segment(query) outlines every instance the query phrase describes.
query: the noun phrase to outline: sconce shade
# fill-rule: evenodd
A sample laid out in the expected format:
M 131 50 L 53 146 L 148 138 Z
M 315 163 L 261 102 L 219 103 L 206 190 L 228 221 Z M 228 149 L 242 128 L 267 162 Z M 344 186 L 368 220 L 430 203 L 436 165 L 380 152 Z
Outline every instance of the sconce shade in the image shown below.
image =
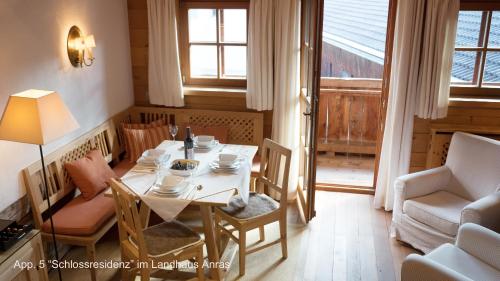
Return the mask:
M 89 35 L 85 37 L 85 47 L 88 48 L 92 48 L 96 47 L 94 37 L 93 35 Z
M 34 89 L 18 93 L 10 96 L 7 105 L 0 122 L 0 139 L 4 140 L 34 144 L 43 145 L 51 142 L 80 127 L 62 100 L 58 93 L 53 91 L 33 90 Z

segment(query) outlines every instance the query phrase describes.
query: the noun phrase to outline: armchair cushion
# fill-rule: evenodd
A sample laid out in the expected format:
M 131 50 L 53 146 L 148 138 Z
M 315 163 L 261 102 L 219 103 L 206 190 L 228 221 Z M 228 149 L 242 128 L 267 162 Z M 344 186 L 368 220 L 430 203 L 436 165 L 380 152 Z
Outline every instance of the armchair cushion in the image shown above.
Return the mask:
M 499 275 L 499 271 L 474 256 L 469 254 L 461 249 L 450 244 L 444 244 L 435 250 L 426 255 L 426 257 L 442 265 L 443 266 L 453 270 L 473 280 L 498 280 Z
M 432 227 L 446 234 L 454 236 L 457 234 L 460 223 L 460 216 L 461 210 L 471 202 L 446 191 L 439 191 L 423 196 L 414 198 L 404 201 L 403 208 L 403 213 L 417 221 Z
M 461 224 L 469 223 L 473 223 L 478 224 L 500 233 L 500 192 L 496 192 L 469 204 L 462 210 L 461 217 Z

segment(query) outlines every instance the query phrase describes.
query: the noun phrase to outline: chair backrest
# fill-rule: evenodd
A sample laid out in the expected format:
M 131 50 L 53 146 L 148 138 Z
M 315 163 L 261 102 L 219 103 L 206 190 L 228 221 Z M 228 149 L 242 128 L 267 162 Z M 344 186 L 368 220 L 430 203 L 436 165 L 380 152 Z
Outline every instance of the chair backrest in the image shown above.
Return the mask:
M 261 153 L 261 164 L 258 179 L 258 190 L 274 197 L 274 195 L 278 195 L 280 202 L 280 208 L 286 208 L 287 204 L 288 184 L 292 151 L 271 140 L 266 138 L 263 142 Z
M 452 138 L 447 158 L 445 165 L 451 170 L 453 175 L 450 183 L 448 187 L 450 191 L 468 200 L 475 201 L 496 191 L 500 183 L 500 141 L 466 133 L 456 132 Z
M 68 173 L 64 168 L 64 164 L 84 157 L 90 151 L 96 149 L 100 151 L 108 163 L 113 160 L 113 152 L 116 145 L 116 137 L 113 123 L 109 120 L 93 130 L 79 137 L 75 140 L 51 153 L 43 157 L 46 163 L 47 183 L 51 204 L 53 205 L 73 192 L 75 188 Z M 39 230 L 44 221 L 42 215 L 48 208 L 43 181 L 43 173 L 41 161 L 37 161 L 23 170 L 23 176 L 26 189 L 30 200 L 35 225 Z
M 119 233 L 120 246 L 123 253 L 128 257 L 132 257 L 136 259 L 145 260 L 147 257 L 147 252 L 143 232 L 144 228 L 142 225 L 138 209 L 135 195 L 130 192 L 122 183 L 112 178 L 111 183 L 111 187 L 113 195 Z

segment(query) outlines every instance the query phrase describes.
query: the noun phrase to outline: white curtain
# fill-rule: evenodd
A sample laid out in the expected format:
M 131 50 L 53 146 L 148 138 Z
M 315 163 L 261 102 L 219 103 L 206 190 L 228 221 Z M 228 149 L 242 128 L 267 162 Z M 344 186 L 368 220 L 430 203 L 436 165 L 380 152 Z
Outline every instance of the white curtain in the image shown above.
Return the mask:
M 415 114 L 422 118 L 437 118 L 446 117 L 447 111 L 452 61 L 460 1 L 458 0 L 400 0 L 398 4 L 395 32 L 393 57 L 390 84 L 389 99 L 378 175 L 374 203 L 374 207 L 392 210 L 394 195 L 393 186 L 396 178 L 409 172 L 414 118 Z
M 147 0 L 148 11 L 149 49 L 148 76 L 149 99 L 151 104 L 177 107 L 184 106 L 183 92 L 179 57 L 177 31 L 176 8 L 176 0 Z
M 273 62 L 274 52 L 274 15 L 274 1 L 270 0 L 250 0 L 249 15 L 247 66 L 247 91 L 246 100 L 247 108 L 258 110 L 270 110 L 273 108 L 274 66 Z
M 275 5 L 275 56 L 274 61 L 275 65 L 274 86 L 274 105 L 272 129 L 272 139 L 289 148 L 292 150 L 292 157 L 289 180 L 289 186 L 288 199 L 294 199 L 295 198 L 298 181 L 299 164 L 298 157 L 300 132 L 299 127 L 300 122 L 299 93 L 300 87 L 299 83 L 300 29 L 300 0 L 276 0 Z

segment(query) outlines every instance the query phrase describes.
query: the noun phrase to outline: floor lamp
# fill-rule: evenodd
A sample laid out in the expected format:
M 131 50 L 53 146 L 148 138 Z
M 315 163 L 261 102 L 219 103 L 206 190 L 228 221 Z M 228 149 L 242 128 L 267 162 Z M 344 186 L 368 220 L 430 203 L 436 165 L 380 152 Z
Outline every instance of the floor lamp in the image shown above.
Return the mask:
M 48 212 L 51 228 L 56 260 L 59 261 L 55 234 L 53 224 L 49 190 L 48 187 L 42 146 L 51 142 L 80 127 L 58 94 L 52 91 L 32 90 L 28 90 L 10 96 L 8 101 L 0 123 L 0 139 L 16 142 L 35 144 L 39 146 L 40 155 L 43 174 L 43 180 L 48 208 Z M 58 267 L 59 280 L 62 280 L 60 268 Z

